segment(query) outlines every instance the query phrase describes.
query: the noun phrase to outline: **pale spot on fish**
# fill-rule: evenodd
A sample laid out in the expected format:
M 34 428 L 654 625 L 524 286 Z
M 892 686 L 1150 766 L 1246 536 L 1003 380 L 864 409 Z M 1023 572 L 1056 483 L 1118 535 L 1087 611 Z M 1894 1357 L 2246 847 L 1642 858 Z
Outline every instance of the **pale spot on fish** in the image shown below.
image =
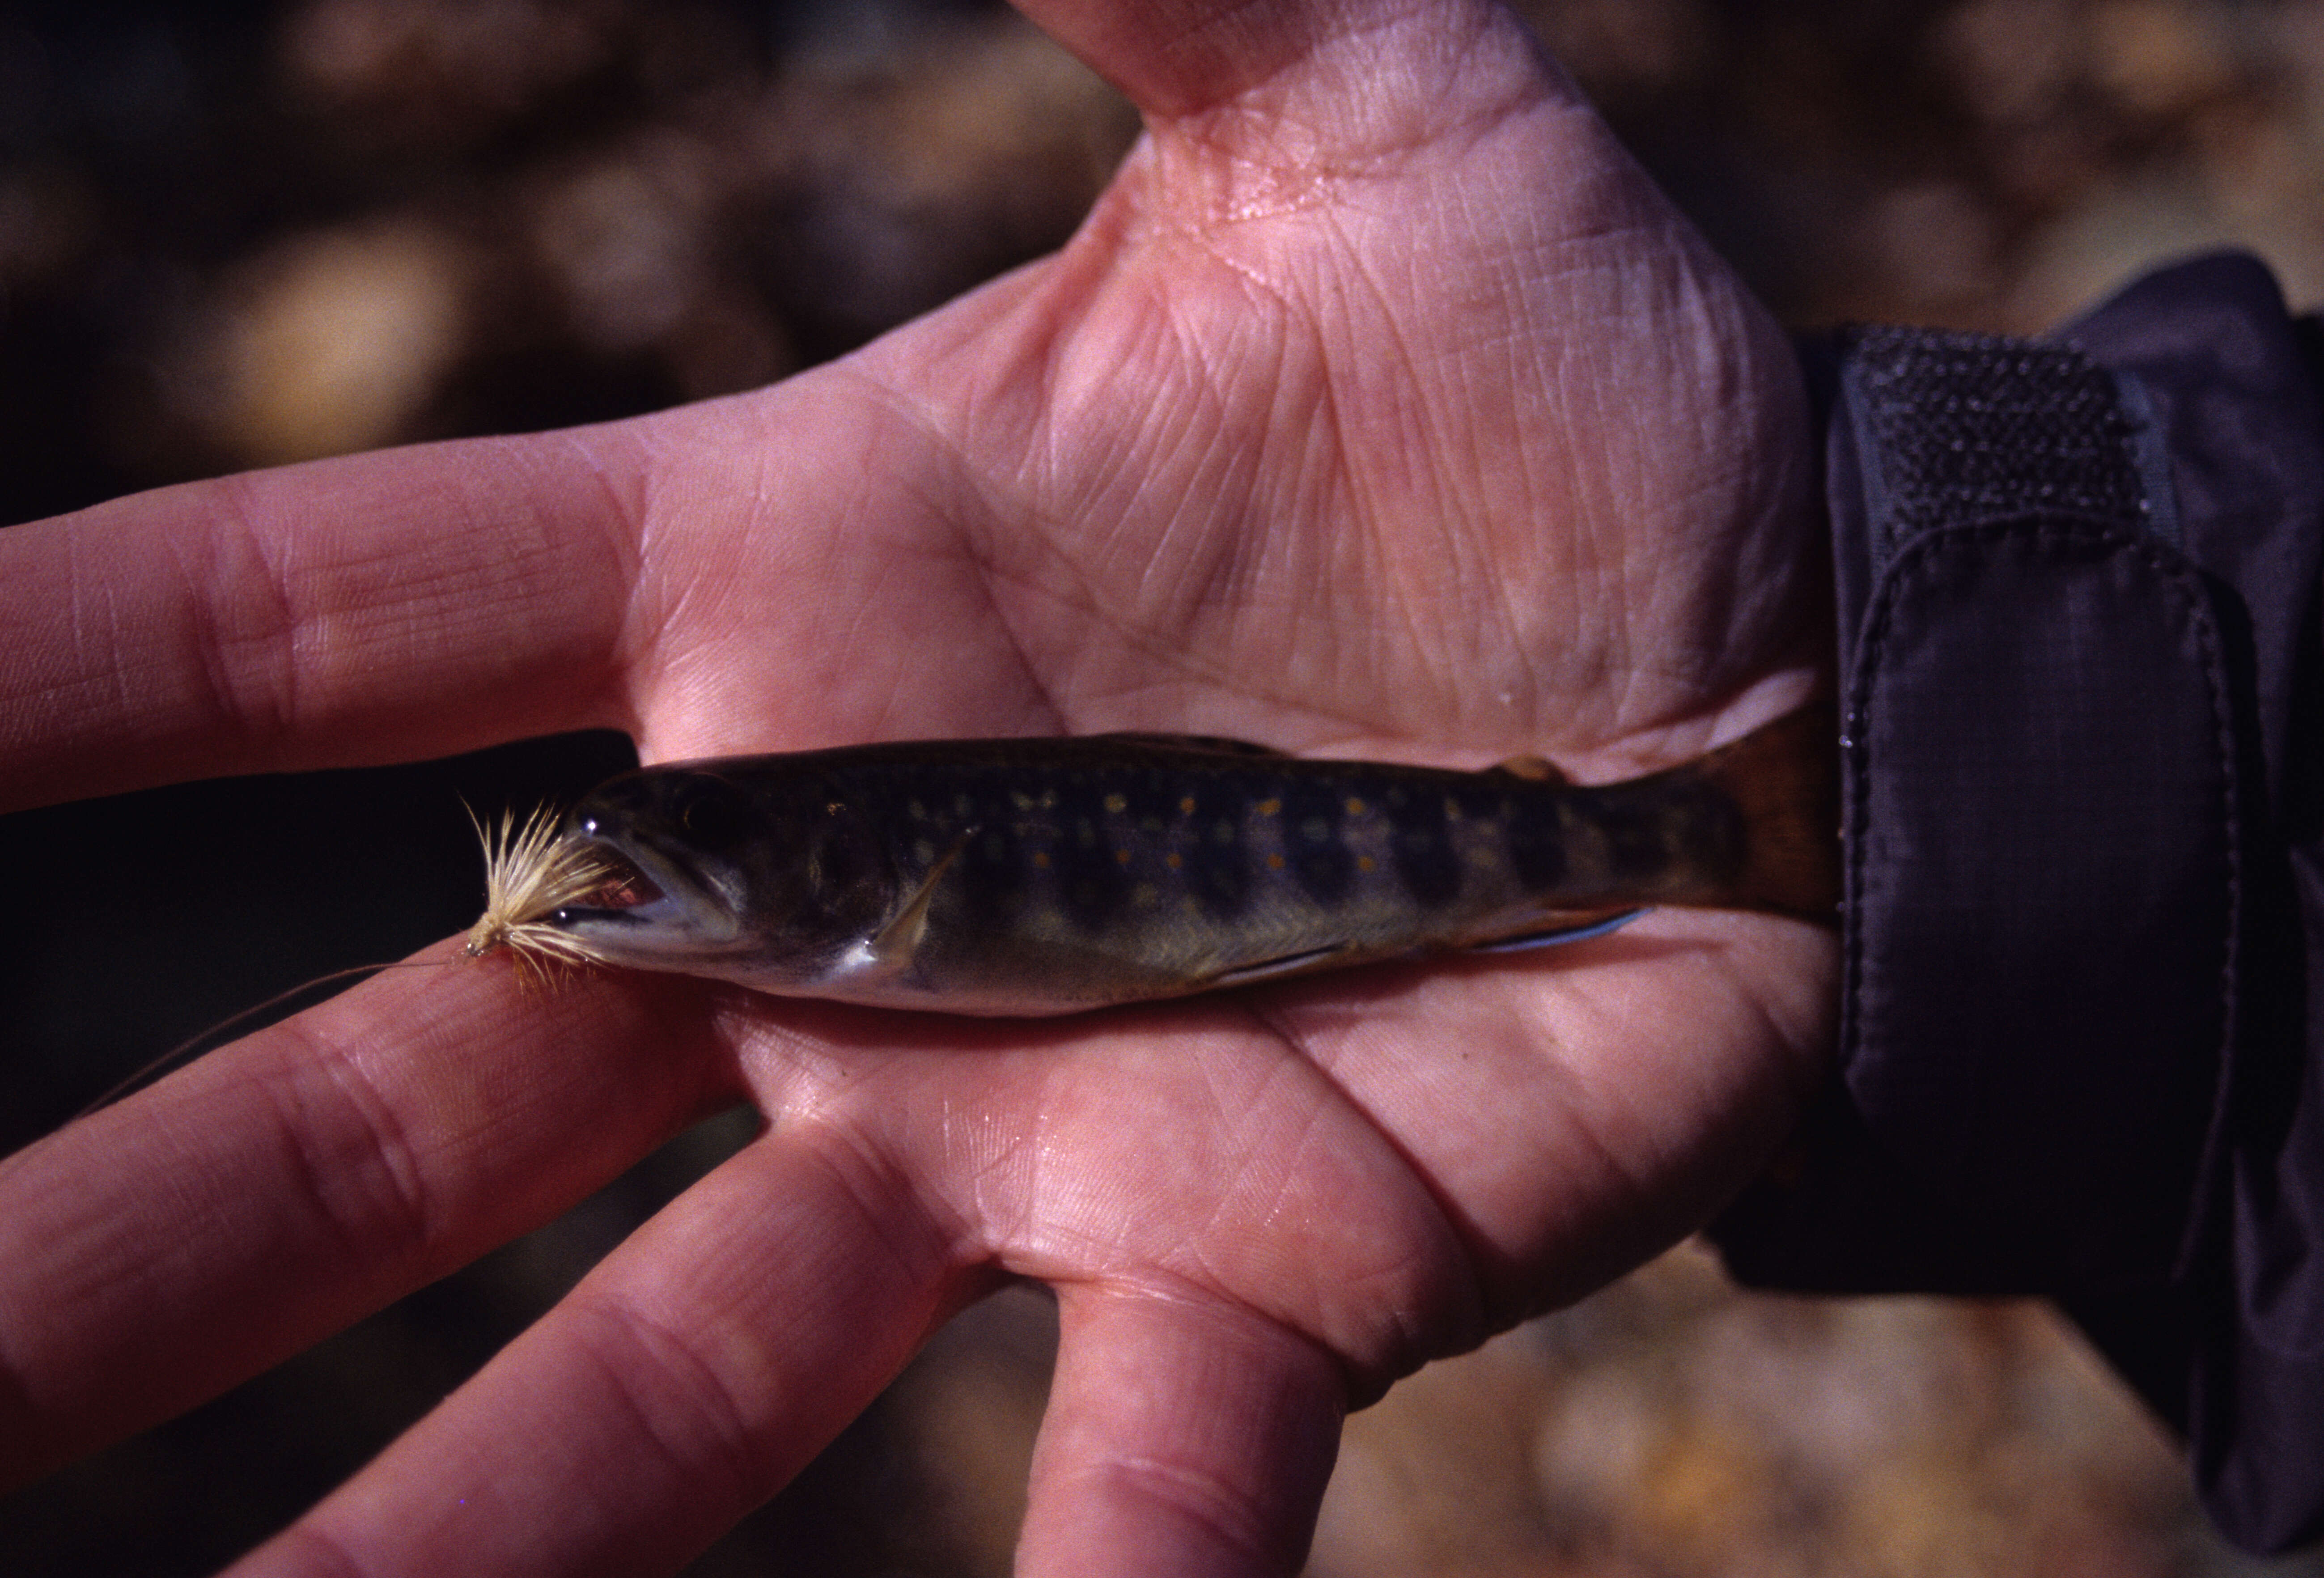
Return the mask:
M 1367 807 L 1364 800 L 1357 797 L 1349 797 L 1344 803 L 1346 813 L 1351 816 L 1360 816 L 1365 813 Z
M 1107 812 L 1119 815 L 1127 809 L 1126 797 L 1119 793 L 1110 793 L 1103 798 L 1102 805 Z
M 1281 803 L 1279 799 L 1270 798 L 1258 802 L 1257 810 L 1262 817 L 1272 817 L 1278 815 L 1281 810 Z

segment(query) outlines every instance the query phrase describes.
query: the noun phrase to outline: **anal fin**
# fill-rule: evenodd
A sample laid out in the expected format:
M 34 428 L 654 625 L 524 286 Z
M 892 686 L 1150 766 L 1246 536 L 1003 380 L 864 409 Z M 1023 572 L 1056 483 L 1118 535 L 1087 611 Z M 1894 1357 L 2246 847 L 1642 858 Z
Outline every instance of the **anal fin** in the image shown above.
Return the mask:
M 1585 940 L 1611 933 L 1647 912 L 1651 906 L 1641 906 L 1608 913 L 1598 912 L 1577 915 L 1544 929 L 1472 946 L 1465 951 L 1477 954 L 1496 954 L 1519 952 Z

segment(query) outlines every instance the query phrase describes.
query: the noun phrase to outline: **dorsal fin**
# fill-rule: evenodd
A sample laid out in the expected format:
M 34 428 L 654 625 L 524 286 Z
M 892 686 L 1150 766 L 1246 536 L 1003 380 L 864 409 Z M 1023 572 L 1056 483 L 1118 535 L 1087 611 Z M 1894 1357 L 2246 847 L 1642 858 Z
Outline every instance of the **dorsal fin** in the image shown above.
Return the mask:
M 1498 763 L 1496 770 L 1532 783 L 1562 787 L 1571 781 L 1568 776 L 1554 764 L 1540 756 L 1528 754 L 1509 757 Z

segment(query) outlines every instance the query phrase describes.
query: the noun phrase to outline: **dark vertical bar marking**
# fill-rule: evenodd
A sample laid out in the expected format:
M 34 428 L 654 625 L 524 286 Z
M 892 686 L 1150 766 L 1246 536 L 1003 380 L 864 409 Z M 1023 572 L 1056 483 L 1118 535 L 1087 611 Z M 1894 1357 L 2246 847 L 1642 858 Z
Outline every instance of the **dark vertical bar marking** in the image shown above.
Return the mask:
M 1461 866 L 1450 835 L 1443 797 L 1434 792 L 1415 792 L 1401 784 L 1387 789 L 1381 799 L 1389 823 L 1390 851 L 1395 872 L 1406 892 L 1419 906 L 1444 906 L 1458 897 L 1462 884 Z
M 1293 780 L 1284 783 L 1280 817 L 1283 850 L 1290 869 L 1300 888 L 1319 905 L 1333 908 L 1346 898 L 1355 868 L 1354 857 L 1341 836 L 1343 793 L 1330 781 Z
M 1546 792 L 1537 795 L 1510 797 L 1503 801 L 1499 814 L 1504 823 L 1503 842 L 1511 871 L 1523 888 L 1531 892 L 1547 891 L 1565 881 L 1570 868 L 1557 792 Z
M 1671 863 L 1670 834 L 1676 806 L 1667 807 L 1636 795 L 1612 794 L 1595 797 L 1593 820 L 1607 843 L 1609 875 L 1626 884 L 1649 884 L 1665 872 Z
M 1127 904 L 1131 881 L 1115 858 L 1111 841 L 1107 837 L 1102 790 L 1090 783 L 1087 774 L 1074 773 L 1059 787 L 1056 818 L 1059 835 L 1053 855 L 1061 910 L 1074 926 L 1088 933 L 1101 930 L 1120 913 Z
M 965 845 L 958 861 L 959 878 L 974 913 L 981 917 L 996 916 L 1012 907 L 1025 889 L 1028 854 L 1015 834 L 1012 822 L 1004 813 L 991 816 Z
M 1180 849 L 1186 891 L 1205 916 L 1220 922 L 1238 919 L 1249 909 L 1251 894 L 1250 854 L 1241 830 L 1246 798 L 1232 782 L 1222 777 L 1204 780 L 1186 798 L 1193 801 L 1193 810 L 1184 813 L 1184 835 Z

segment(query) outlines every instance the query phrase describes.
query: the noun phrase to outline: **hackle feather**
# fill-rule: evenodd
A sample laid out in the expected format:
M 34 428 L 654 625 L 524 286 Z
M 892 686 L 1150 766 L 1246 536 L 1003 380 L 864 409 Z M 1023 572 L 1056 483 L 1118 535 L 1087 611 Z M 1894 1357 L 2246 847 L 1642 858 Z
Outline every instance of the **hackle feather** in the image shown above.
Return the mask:
M 504 812 L 496 825 L 488 827 L 469 812 L 485 852 L 487 893 L 485 909 L 469 931 L 465 952 L 475 958 L 504 946 L 529 973 L 544 977 L 573 965 L 608 962 L 591 946 L 544 922 L 558 910 L 598 893 L 615 874 L 613 867 L 579 841 L 560 837 L 557 815 L 541 806 L 519 824 L 512 812 Z

